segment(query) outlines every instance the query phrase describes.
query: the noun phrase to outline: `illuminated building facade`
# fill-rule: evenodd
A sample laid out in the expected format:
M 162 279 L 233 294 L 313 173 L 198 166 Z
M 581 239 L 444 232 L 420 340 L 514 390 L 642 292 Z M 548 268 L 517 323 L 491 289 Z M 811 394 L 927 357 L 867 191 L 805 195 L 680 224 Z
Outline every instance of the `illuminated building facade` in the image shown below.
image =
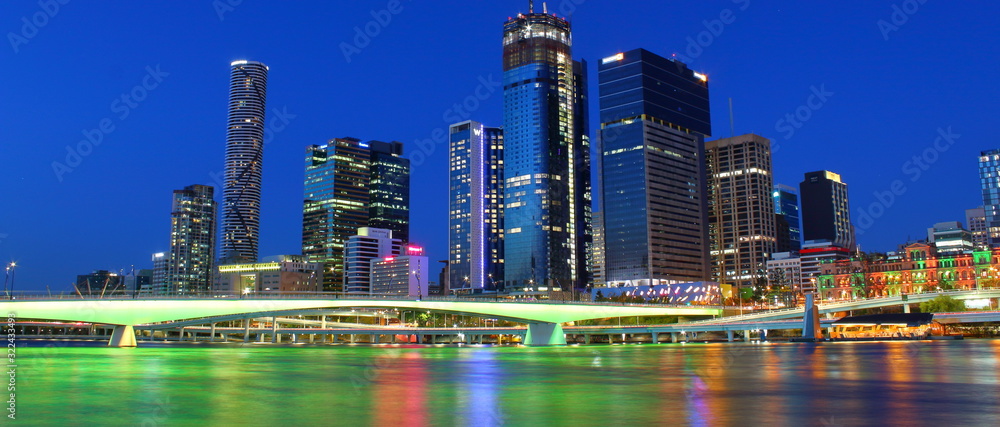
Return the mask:
M 982 151 L 979 158 L 979 167 L 984 213 L 987 231 L 987 241 L 990 248 L 1000 246 L 1000 149 L 994 149 L 995 150 Z
M 825 299 L 843 299 L 885 296 L 955 289 L 973 289 L 996 286 L 1000 269 L 1000 251 L 980 251 L 950 255 L 939 255 L 934 246 L 922 243 L 905 245 L 900 254 L 876 261 L 866 261 L 856 258 L 822 264 L 818 280 L 820 296 Z
M 307 262 L 304 257 L 297 255 L 283 255 L 272 257 L 268 257 L 257 263 L 219 265 L 216 279 L 213 285 L 214 295 L 234 295 L 254 293 L 295 293 L 316 292 L 320 290 L 322 281 L 323 268 L 322 264 Z
M 706 142 L 706 157 L 708 172 L 709 233 L 713 280 L 742 287 L 749 285 L 764 275 L 767 261 L 776 248 L 776 234 L 774 204 L 772 196 L 773 182 L 769 139 L 753 134 L 749 134 Z
M 266 88 L 269 67 L 259 62 L 240 60 L 231 63 L 227 138 L 222 209 L 222 234 L 221 257 L 224 262 L 257 262 L 258 248 L 261 198 L 262 160 L 264 139 Z
M 580 80 L 585 78 L 586 68 L 572 60 L 570 23 L 549 13 L 537 13 L 530 9 L 528 14 L 519 14 L 505 23 L 503 33 L 504 137 L 504 228 L 504 282 L 507 289 L 545 289 L 581 287 L 587 282 L 587 241 L 589 237 L 589 209 L 581 204 L 590 199 L 589 172 L 577 168 L 589 168 L 589 139 L 579 133 L 585 128 L 585 105 L 578 104 L 587 98 Z
M 366 144 L 355 138 L 336 138 L 321 146 L 314 145 L 307 148 L 303 216 L 303 253 L 310 262 L 324 263 L 323 290 L 330 292 L 342 292 L 344 280 L 344 252 L 347 239 L 356 234 L 359 228 L 367 226 L 369 213 L 370 151 Z
M 450 195 L 449 216 L 449 272 L 451 289 L 460 290 L 495 289 L 502 286 L 504 278 L 504 144 L 502 129 L 487 127 L 473 120 L 450 125 L 449 172 Z
M 344 262 L 345 269 L 344 284 L 344 292 L 358 294 L 371 294 L 371 263 L 375 260 L 387 257 L 400 255 L 402 244 L 401 240 L 395 238 L 392 230 L 364 227 L 358 229 L 357 234 L 348 238 L 345 249 Z
M 802 247 L 799 253 L 802 279 L 801 280 L 803 293 L 810 292 L 816 292 L 818 286 L 817 282 L 821 272 L 822 265 L 831 263 L 843 260 L 850 259 L 851 255 L 850 250 L 834 244 L 828 240 L 809 240 L 804 242 Z
M 973 247 L 977 250 L 984 250 L 989 249 L 988 234 L 988 228 L 987 226 L 984 207 L 981 206 L 976 208 L 966 210 L 966 224 L 972 236 Z
M 805 174 L 804 181 L 799 185 L 802 210 L 803 228 L 803 240 L 829 240 L 835 245 L 850 249 L 855 247 L 854 229 L 851 220 L 847 184 L 843 182 L 840 175 L 829 171 L 818 171 Z
M 410 160 L 403 157 L 403 143 L 395 141 L 391 142 L 369 141 L 370 157 L 369 210 L 368 227 L 392 230 L 393 237 L 405 242 L 409 242 L 410 175 Z
M 928 229 L 928 237 L 927 241 L 935 246 L 937 255 L 953 255 L 963 253 L 972 252 L 974 248 L 972 233 L 964 228 L 960 222 L 955 221 L 936 223 L 933 227 Z
M 592 226 L 593 232 L 593 251 L 591 273 L 592 283 L 593 287 L 601 287 L 605 286 L 607 274 L 606 271 L 606 257 L 604 252 L 605 248 L 603 212 L 598 211 L 593 213 L 593 222 Z
M 211 288 L 215 255 L 216 212 L 217 206 L 214 200 L 214 187 L 202 185 L 193 185 L 173 192 L 171 223 L 170 248 L 166 265 L 165 279 L 162 291 L 169 294 L 183 294 L 202 295 L 207 293 Z
M 780 184 L 775 185 L 773 196 L 775 205 L 776 223 L 776 239 L 777 237 L 776 250 L 779 252 L 786 252 L 797 251 L 801 249 L 801 235 L 800 214 L 797 190 L 791 187 Z
M 704 137 L 711 134 L 707 77 L 691 70 L 681 62 L 664 58 L 642 49 L 638 49 L 604 58 L 599 66 L 601 128 L 599 137 L 601 197 L 603 224 L 605 282 L 610 286 L 638 280 L 689 282 L 706 280 L 709 274 L 708 239 L 706 232 L 707 215 Z
M 641 284 L 626 281 L 619 286 L 600 288 L 591 293 L 592 298 L 596 299 L 599 292 L 601 298 L 609 299 L 637 297 L 649 302 L 668 304 L 703 305 L 715 305 L 722 304 L 722 291 L 718 283 L 712 282 L 704 282 L 662 283 L 657 280 L 650 282 L 648 280 Z
M 429 295 L 429 258 L 424 255 L 424 248 L 411 245 L 406 248 L 405 255 L 387 257 L 373 260 L 371 271 L 371 295 L 391 295 L 417 297 L 424 297 Z

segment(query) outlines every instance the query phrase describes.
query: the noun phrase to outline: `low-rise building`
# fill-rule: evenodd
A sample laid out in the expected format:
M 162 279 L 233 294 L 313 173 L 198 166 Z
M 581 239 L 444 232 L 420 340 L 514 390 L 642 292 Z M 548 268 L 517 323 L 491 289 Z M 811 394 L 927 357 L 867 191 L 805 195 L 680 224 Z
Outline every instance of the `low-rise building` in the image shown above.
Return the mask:
M 428 283 L 429 275 L 429 258 L 423 255 L 423 248 L 411 245 L 406 249 L 406 255 L 396 256 L 391 256 L 372 261 L 371 276 L 371 295 L 404 295 L 414 297 L 421 297 L 430 295 Z
M 622 286 L 611 286 L 593 289 L 590 295 L 593 300 L 627 298 L 638 298 L 659 303 L 672 304 L 717 305 L 722 303 L 722 291 L 719 283 L 705 281 L 699 282 L 669 283 L 656 281 L 642 285 Z
M 117 273 L 111 272 L 107 270 L 95 270 L 91 274 L 85 275 L 77 275 L 76 290 L 80 295 L 87 296 L 107 297 L 108 296 L 123 296 L 128 294 L 123 276 Z
M 281 255 L 283 256 L 267 257 L 258 263 L 248 263 L 221 265 L 217 267 L 216 279 L 213 285 L 213 293 L 217 295 L 234 295 L 254 293 L 285 293 L 316 292 L 320 291 L 323 275 L 322 263 L 316 263 L 306 262 L 304 257 L 299 255 Z
M 914 243 L 905 246 L 901 252 L 890 256 L 873 259 L 869 256 L 861 256 L 846 260 L 840 260 L 822 265 L 818 281 L 820 296 L 824 299 L 843 299 L 886 296 L 952 289 L 976 289 L 982 287 L 996 287 L 1000 274 L 1000 250 L 953 254 L 939 254 L 934 246 L 926 243 Z
M 816 282 L 821 272 L 821 265 L 835 262 L 839 260 L 845 260 L 850 258 L 850 250 L 844 247 L 836 245 L 829 240 L 822 239 L 820 240 L 811 240 L 803 242 L 802 249 L 799 251 L 802 288 L 803 293 L 816 291 Z
M 772 254 L 772 259 L 766 262 L 768 285 L 768 295 L 773 295 L 780 296 L 781 301 L 788 305 L 794 304 L 803 293 L 802 289 L 806 284 L 803 280 L 801 265 L 802 259 L 797 252 L 781 252 Z

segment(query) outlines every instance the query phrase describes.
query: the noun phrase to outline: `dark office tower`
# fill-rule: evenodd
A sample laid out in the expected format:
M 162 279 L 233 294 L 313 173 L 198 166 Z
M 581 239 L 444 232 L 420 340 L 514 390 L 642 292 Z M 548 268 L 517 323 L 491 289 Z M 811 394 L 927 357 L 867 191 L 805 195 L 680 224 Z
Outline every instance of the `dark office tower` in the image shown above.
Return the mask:
M 591 179 L 591 160 L 590 156 L 591 144 L 589 133 L 589 102 L 587 61 L 574 61 L 575 104 L 574 108 L 575 144 L 574 172 L 579 190 L 574 193 L 575 201 L 577 208 L 576 216 L 577 260 L 577 279 L 574 286 L 581 289 L 592 283 L 591 268 L 593 261 L 594 248 L 593 233 L 593 203 Z
M 387 229 L 392 231 L 393 238 L 399 239 L 404 243 L 409 242 L 410 172 L 410 160 L 402 157 L 403 153 L 403 143 L 395 142 L 368 141 L 370 152 L 369 219 L 368 226 L 372 228 Z
M 450 175 L 449 180 L 449 281 L 451 290 L 468 290 L 494 289 L 502 286 L 504 279 L 504 164 L 504 142 L 502 129 L 486 127 L 473 120 L 450 125 L 449 152 Z
M 847 185 L 841 181 L 840 175 L 827 171 L 805 173 L 805 179 L 800 185 L 800 193 L 802 210 L 803 234 L 803 240 L 829 240 L 836 246 L 851 249 L 855 247 L 854 231 L 850 216 Z
M 210 290 L 214 273 L 213 269 L 215 250 L 216 216 L 216 205 L 213 186 L 193 185 L 180 190 L 174 190 L 171 219 L 170 251 L 166 265 L 165 278 L 165 288 L 161 288 L 166 294 L 197 295 L 205 295 Z
M 799 208 L 797 191 L 793 188 L 785 185 L 777 184 L 774 189 L 773 197 L 775 206 L 777 241 L 776 252 L 782 252 L 799 251 L 801 248 L 801 232 Z
M 265 104 L 268 67 L 260 62 L 242 60 L 231 63 L 231 73 L 228 112 L 228 123 L 222 211 L 222 257 L 223 263 L 256 262 L 258 257 L 258 247 L 261 195 L 262 160 L 265 119 Z
M 712 279 L 719 282 L 747 286 L 765 276 L 766 263 L 776 246 L 776 235 L 772 171 L 769 139 L 753 134 L 748 134 L 706 142 L 706 162 L 708 169 L 709 240 L 712 259 Z
M 1000 149 L 982 151 L 979 158 L 979 165 L 981 188 L 983 199 L 983 204 L 988 248 L 1000 246 Z
M 641 49 L 604 58 L 598 67 L 599 73 L 601 128 L 599 138 L 600 166 L 606 281 L 610 285 L 627 281 L 701 281 L 708 279 L 708 246 L 706 228 L 704 137 L 710 132 L 707 78 L 688 69 L 683 63 L 666 59 Z
M 582 229 L 580 223 L 586 221 L 585 208 L 578 205 L 588 191 L 577 165 L 590 163 L 580 158 L 590 154 L 580 146 L 585 139 L 577 136 L 581 105 L 577 105 L 576 65 L 572 59 L 570 25 L 568 21 L 546 13 L 536 13 L 532 10 L 527 15 L 519 14 L 505 23 L 503 41 L 505 211 L 505 282 L 508 289 L 532 288 L 539 289 L 564 288 L 578 285 L 587 274 L 580 270 L 583 261 L 579 259 Z
M 311 262 L 324 263 L 323 291 L 342 292 L 344 280 L 344 250 L 347 239 L 356 234 L 359 228 L 367 226 L 369 213 L 370 151 L 360 140 L 352 138 L 336 138 L 321 146 L 308 146 L 305 164 L 305 178 L 302 243 L 303 254 Z

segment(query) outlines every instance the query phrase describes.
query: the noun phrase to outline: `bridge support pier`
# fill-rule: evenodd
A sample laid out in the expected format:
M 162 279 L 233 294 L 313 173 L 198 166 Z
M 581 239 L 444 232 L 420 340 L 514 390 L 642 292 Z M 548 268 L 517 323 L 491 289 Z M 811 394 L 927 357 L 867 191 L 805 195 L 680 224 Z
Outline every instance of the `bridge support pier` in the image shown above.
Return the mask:
M 656 332 L 651 332 L 652 341 L 651 339 L 652 344 L 658 344 L 658 333 Z
M 211 326 L 210 334 L 210 338 L 209 342 L 214 342 L 216 338 L 216 323 L 212 323 Z
M 130 325 L 116 325 L 111 336 L 108 346 L 113 347 L 136 347 L 137 343 L 135 337 L 134 327 Z
M 245 343 L 249 341 L 250 331 L 250 319 L 248 318 L 249 319 L 244 319 L 244 329 L 243 342 Z
M 904 303 L 903 306 L 904 313 L 910 313 L 910 306 L 908 303 Z
M 272 317 L 272 343 L 277 343 L 281 341 L 278 337 L 277 331 L 278 327 L 277 319 L 276 317 Z
M 733 342 L 734 340 L 734 331 L 732 330 L 727 330 L 727 341 L 729 342 Z
M 751 342 L 750 337 L 750 332 L 749 330 L 745 330 L 744 333 L 744 341 L 745 343 L 749 343 Z
M 529 323 L 523 344 L 529 346 L 566 345 L 566 341 L 562 326 L 556 323 Z

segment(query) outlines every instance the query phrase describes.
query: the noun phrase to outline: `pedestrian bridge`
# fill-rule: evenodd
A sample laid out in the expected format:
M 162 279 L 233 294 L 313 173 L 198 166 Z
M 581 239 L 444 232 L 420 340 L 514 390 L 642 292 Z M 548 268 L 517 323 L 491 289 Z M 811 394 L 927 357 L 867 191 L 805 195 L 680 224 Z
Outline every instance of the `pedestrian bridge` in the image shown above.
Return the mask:
M 113 346 L 135 346 L 134 326 L 154 323 L 233 316 L 262 317 L 281 315 L 294 315 L 299 312 L 329 309 L 358 308 L 378 308 L 431 311 L 465 315 L 484 316 L 528 324 L 525 345 L 550 345 L 565 344 L 565 336 L 561 325 L 566 322 L 617 317 L 646 316 L 717 316 L 722 314 L 722 307 L 714 307 L 578 303 L 564 303 L 552 301 L 526 302 L 448 300 L 420 300 L 381 298 L 350 298 L 330 299 L 312 298 L 239 299 L 233 298 L 191 299 L 95 299 L 17 300 L 0 302 L 0 310 L 21 319 L 53 320 L 117 325 L 110 341 Z

